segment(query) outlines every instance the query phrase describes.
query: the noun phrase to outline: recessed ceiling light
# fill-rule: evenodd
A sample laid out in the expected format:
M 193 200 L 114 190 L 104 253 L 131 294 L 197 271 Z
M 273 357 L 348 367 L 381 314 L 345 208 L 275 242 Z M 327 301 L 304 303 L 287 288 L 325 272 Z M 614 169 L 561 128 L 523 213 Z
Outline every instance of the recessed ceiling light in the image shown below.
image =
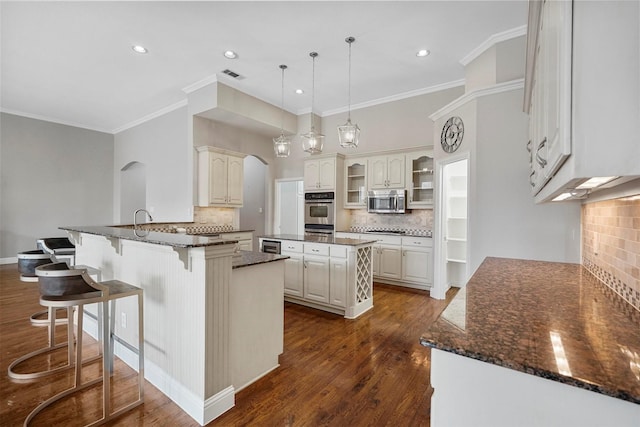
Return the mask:
M 430 53 L 430 51 L 425 49 L 421 49 L 423 50 L 419 50 L 416 54 L 417 57 L 425 57 L 429 55 Z
M 304 90 L 300 89 L 296 89 L 295 92 L 297 94 L 303 94 L 304 92 Z
M 138 45 L 134 45 L 133 47 L 132 45 L 132 50 L 136 52 L 137 53 L 144 54 L 148 53 L 148 51 L 145 47 Z
M 231 50 L 228 50 L 224 52 L 224 56 L 228 59 L 236 59 L 238 55 L 237 54 L 237 53 Z

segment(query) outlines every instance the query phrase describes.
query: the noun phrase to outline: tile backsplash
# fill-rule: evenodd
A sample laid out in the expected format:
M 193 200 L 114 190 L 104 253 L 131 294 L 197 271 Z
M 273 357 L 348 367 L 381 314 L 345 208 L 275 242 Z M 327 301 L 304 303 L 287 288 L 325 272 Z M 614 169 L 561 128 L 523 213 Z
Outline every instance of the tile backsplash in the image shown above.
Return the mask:
M 636 309 L 640 311 L 640 200 L 637 196 L 583 204 L 582 209 L 582 254 L 584 267 L 597 277 Z
M 424 230 L 432 230 L 433 226 L 433 209 L 415 209 L 408 213 L 402 214 L 375 214 L 369 213 L 365 210 L 353 210 L 351 213 L 351 228 L 384 228 L 401 229 Z
M 215 224 L 221 226 L 229 226 L 233 225 L 235 212 L 235 208 L 202 207 L 194 206 L 194 224 Z

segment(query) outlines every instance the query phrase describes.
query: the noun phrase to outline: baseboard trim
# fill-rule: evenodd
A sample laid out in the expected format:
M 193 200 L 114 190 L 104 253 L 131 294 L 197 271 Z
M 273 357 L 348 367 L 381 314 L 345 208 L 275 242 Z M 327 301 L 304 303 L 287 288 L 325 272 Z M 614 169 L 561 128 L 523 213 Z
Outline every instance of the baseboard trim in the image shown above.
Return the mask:
M 0 258 L 0 265 L 7 264 L 13 264 L 18 262 L 18 258 L 16 257 L 9 257 L 5 258 Z
M 157 365 L 145 358 L 145 379 L 161 391 L 197 422 L 204 426 L 235 406 L 235 390 L 233 386 L 229 386 L 207 399 L 203 400 L 169 376 Z M 116 341 L 114 345 L 114 354 L 130 367 L 137 371 L 138 355 L 123 345 Z M 97 340 L 97 320 L 85 313 L 83 330 Z

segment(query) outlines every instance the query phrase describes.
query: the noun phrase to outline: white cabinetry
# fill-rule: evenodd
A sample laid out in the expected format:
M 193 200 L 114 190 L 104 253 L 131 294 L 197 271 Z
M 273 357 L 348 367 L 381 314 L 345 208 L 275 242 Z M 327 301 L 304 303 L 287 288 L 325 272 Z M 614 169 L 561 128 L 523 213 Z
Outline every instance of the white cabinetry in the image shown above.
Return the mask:
M 351 158 L 346 160 L 345 165 L 345 192 L 344 207 L 349 208 L 362 209 L 366 208 L 367 194 L 367 158 Z
M 220 238 L 224 240 L 238 240 L 238 245 L 239 250 L 252 251 L 253 249 L 253 232 L 247 231 L 249 232 L 243 232 L 221 233 Z
M 309 191 L 320 190 L 335 190 L 336 184 L 336 160 L 334 156 L 325 158 L 309 160 L 305 160 L 304 165 L 304 189 Z
M 283 241 L 281 244 L 281 254 L 289 256 L 289 258 L 285 260 L 285 267 L 284 290 L 285 295 L 290 295 L 298 297 L 303 297 L 304 293 L 303 287 L 304 273 L 304 267 L 303 244 L 299 242 Z
M 571 152 L 571 53 L 572 47 L 571 30 L 572 2 L 552 0 L 548 0 L 543 3 L 538 26 L 539 30 L 537 35 L 529 110 L 530 114 L 530 132 L 527 148 L 530 154 L 530 182 L 533 194 L 537 194 L 553 176 Z
M 397 236 L 369 233 L 371 234 L 360 234 L 345 232 L 338 232 L 335 237 L 370 240 L 374 239 L 379 240 L 372 246 L 373 275 L 377 282 L 423 289 L 427 289 L 433 285 L 433 239 L 425 237 Z
M 376 253 L 373 258 L 374 262 L 374 276 L 393 279 L 401 279 L 402 271 L 402 259 L 401 238 L 394 236 L 377 236 L 379 242 L 373 246 Z
M 415 283 L 432 285 L 433 280 L 433 256 L 432 239 L 416 237 L 402 237 L 402 280 Z
M 547 0 L 543 2 L 530 2 L 527 42 L 527 62 L 525 84 L 525 109 L 530 115 L 531 183 L 536 202 L 550 201 L 561 193 L 570 193 L 587 179 L 593 177 L 626 177 L 613 183 L 620 183 L 640 175 L 640 144 L 632 136 L 640 134 L 640 39 L 637 32 L 640 25 L 640 5 L 635 2 L 594 2 Z
M 243 203 L 243 169 L 244 155 L 223 150 L 207 146 L 196 147 L 198 154 L 198 206 L 218 206 L 241 207 Z
M 408 195 L 407 208 L 412 209 L 429 208 L 433 208 L 433 197 L 434 191 L 433 186 L 434 182 L 433 177 L 434 168 L 433 159 L 433 150 L 428 151 L 408 152 L 405 157 L 406 161 L 405 170 L 406 168 L 406 182 Z
M 355 318 L 373 306 L 373 278 L 371 270 L 371 245 L 344 245 L 286 240 L 271 238 L 268 239 L 281 241 L 281 254 L 290 257 L 285 260 L 284 300 L 343 315 L 347 318 Z
M 368 181 L 369 189 L 405 188 L 405 158 L 404 154 L 390 154 L 392 155 L 375 156 L 368 159 Z
M 314 302 L 329 303 L 329 249 L 327 245 L 320 245 L 305 243 L 304 248 L 304 298 Z

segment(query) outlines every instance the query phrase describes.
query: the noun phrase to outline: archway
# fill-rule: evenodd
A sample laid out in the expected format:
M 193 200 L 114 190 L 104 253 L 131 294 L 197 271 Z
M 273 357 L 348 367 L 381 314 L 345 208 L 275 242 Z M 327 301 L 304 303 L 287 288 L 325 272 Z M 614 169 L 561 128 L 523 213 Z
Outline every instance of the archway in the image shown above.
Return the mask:
M 120 223 L 133 223 L 133 215 L 136 209 L 142 208 L 146 208 L 146 166 L 142 163 L 134 161 L 124 166 L 120 172 Z

